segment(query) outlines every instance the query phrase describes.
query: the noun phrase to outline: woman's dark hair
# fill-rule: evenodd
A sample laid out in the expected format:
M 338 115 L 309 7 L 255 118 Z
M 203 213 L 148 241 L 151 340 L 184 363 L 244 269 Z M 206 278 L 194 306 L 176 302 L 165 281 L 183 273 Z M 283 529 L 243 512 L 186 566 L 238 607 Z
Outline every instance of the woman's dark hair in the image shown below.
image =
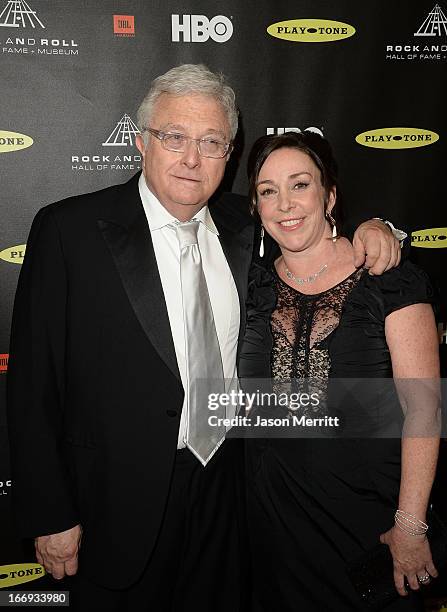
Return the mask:
M 317 133 L 310 131 L 303 132 L 287 132 L 281 135 L 271 135 L 260 137 L 254 144 L 248 157 L 247 170 L 249 182 L 249 201 L 252 214 L 256 213 L 256 205 L 257 201 L 256 186 L 261 168 L 268 157 L 273 151 L 283 148 L 297 149 L 308 155 L 319 169 L 321 174 L 321 182 L 325 192 L 325 205 L 327 202 L 330 191 L 335 186 L 337 191 L 337 198 L 336 203 L 331 214 L 335 219 L 338 231 L 340 231 L 342 217 L 341 196 L 338 183 L 337 165 L 328 141 Z

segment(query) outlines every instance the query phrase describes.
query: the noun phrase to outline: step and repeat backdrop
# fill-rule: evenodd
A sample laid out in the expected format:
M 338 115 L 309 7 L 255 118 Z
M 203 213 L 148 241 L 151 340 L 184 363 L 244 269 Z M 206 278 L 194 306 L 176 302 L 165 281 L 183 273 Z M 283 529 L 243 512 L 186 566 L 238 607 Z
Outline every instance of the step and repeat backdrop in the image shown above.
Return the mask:
M 444 374 L 447 367 L 447 285 L 444 278 L 447 261 L 446 147 L 447 1 L 358 0 L 225 0 L 130 0 L 99 2 L 92 0 L 0 0 L 0 158 L 1 180 L 0 269 L 0 589 L 43 577 L 30 550 L 14 536 L 11 505 L 14 483 L 10 476 L 5 408 L 10 323 L 14 296 L 30 225 L 37 210 L 48 203 L 123 182 L 141 169 L 141 158 L 135 146 L 136 111 L 153 78 L 179 63 L 202 63 L 227 75 L 238 96 L 241 126 L 223 189 L 245 195 L 247 188 L 245 165 L 250 146 L 259 135 L 318 127 L 333 145 L 339 165 L 347 218 L 350 226 L 372 216 L 386 217 L 409 233 L 410 257 L 426 269 L 439 293 L 438 327 Z M 41 475 L 39 457 L 35 457 L 35 476 L 37 484 Z M 116 482 L 116 495 L 120 496 L 120 483 Z

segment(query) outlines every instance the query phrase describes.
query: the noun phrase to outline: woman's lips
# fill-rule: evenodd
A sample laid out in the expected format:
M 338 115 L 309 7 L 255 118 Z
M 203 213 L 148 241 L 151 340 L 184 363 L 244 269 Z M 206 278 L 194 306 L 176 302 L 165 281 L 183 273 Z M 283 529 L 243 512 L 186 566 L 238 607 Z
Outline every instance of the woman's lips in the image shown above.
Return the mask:
M 298 219 L 290 219 L 279 222 L 277 223 L 280 227 L 281 231 L 285 231 L 288 232 L 292 231 L 296 229 L 302 225 L 304 221 L 304 218 L 300 218 Z

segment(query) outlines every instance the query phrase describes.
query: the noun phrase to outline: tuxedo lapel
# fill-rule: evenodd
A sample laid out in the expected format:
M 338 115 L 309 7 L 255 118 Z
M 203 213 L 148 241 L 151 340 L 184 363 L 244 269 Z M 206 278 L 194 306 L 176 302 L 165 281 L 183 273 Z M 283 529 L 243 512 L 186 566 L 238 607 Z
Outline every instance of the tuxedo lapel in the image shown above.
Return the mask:
M 136 181 L 131 185 L 133 179 L 126 186 L 132 187 L 132 194 L 123 194 L 113 212 L 113 218 L 97 220 L 98 226 L 107 244 L 132 307 L 146 335 L 164 362 L 180 381 L 180 377 L 165 300 L 148 223 L 140 198 Z
M 102 218 L 96 221 L 112 256 L 131 305 L 146 335 L 164 362 L 180 381 L 180 377 L 166 304 L 150 232 L 138 188 L 138 174 L 118 190 L 117 197 L 113 202 L 106 202 Z M 219 232 L 219 240 L 233 276 L 238 293 L 240 308 L 240 320 L 239 345 L 244 332 L 246 314 L 245 307 L 248 284 L 248 273 L 252 256 L 254 228 L 247 215 L 240 212 L 240 201 L 232 202 L 238 196 L 231 196 L 229 201 L 216 202 L 210 206 L 210 212 Z

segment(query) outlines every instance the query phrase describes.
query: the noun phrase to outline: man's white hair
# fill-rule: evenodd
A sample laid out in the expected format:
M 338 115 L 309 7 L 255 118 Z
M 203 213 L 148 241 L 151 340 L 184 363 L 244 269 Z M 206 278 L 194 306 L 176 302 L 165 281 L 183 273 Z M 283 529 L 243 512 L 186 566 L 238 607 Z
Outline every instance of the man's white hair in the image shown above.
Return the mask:
M 220 73 L 214 73 L 202 64 L 183 64 L 170 70 L 154 79 L 148 92 L 137 111 L 137 121 L 140 131 L 149 126 L 157 100 L 163 94 L 178 96 L 197 94 L 213 97 L 222 107 L 226 114 L 230 130 L 231 141 L 235 138 L 238 127 L 238 112 L 236 107 L 234 90 L 226 82 L 224 75 Z

